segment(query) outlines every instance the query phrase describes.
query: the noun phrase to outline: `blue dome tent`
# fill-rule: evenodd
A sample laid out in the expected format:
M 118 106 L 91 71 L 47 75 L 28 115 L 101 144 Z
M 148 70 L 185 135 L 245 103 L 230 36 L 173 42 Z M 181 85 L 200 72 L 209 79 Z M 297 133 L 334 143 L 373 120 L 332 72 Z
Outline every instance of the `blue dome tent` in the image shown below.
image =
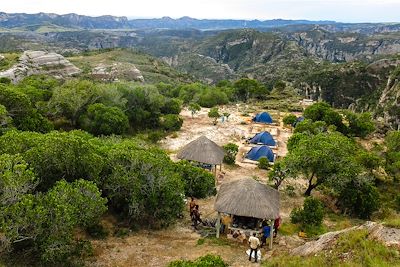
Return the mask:
M 271 115 L 267 112 L 261 112 L 263 113 L 258 113 L 253 119 L 254 122 L 270 124 L 270 123 L 274 123 L 273 122 Z
M 271 146 L 276 146 L 276 142 L 272 136 L 269 132 L 264 131 L 255 135 L 250 141 L 250 143 L 255 144 L 261 144 Z
M 302 116 L 301 116 L 297 118 L 295 122 L 294 122 L 292 126 L 295 127 L 296 127 L 297 124 L 304 121 L 306 119 Z
M 247 153 L 246 158 L 250 159 L 251 160 L 257 161 L 261 158 L 264 157 L 268 158 L 269 161 L 272 162 L 274 161 L 274 154 L 271 149 L 267 146 L 258 146 L 254 147 Z

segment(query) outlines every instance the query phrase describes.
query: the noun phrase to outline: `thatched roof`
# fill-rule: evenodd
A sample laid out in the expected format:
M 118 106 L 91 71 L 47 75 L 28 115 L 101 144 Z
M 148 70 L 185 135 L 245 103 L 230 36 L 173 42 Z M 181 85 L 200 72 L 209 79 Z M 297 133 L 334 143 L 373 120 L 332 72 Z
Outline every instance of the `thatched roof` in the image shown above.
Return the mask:
M 216 165 L 222 164 L 223 159 L 225 154 L 225 151 L 215 143 L 204 136 L 202 136 L 197 139 L 193 141 L 188 144 L 177 154 L 177 158 L 192 161 L 209 164 Z
M 216 211 L 229 214 L 239 216 L 251 217 L 263 219 L 278 219 L 280 206 L 279 193 L 278 191 L 266 185 L 262 184 L 251 178 L 245 178 L 228 183 L 222 184 L 218 193 L 216 201 L 214 206 Z

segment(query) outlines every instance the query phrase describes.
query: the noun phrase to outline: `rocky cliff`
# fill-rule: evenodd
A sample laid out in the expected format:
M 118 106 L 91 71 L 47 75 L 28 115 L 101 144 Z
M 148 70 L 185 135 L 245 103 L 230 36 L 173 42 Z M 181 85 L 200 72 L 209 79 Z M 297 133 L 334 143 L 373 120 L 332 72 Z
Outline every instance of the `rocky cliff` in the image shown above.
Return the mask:
M 400 130 L 400 59 L 399 64 L 397 68 L 392 72 L 387 81 L 385 88 L 380 96 L 376 111 L 377 115 L 382 116 L 386 124 L 391 125 L 395 130 Z
M 5 71 L 0 72 L 0 77 L 5 77 L 11 79 L 15 83 L 19 81 L 25 77 L 34 74 L 48 74 L 52 75 L 56 77 L 66 77 L 76 75 L 80 73 L 80 69 L 79 69 L 67 60 L 62 56 L 58 54 L 54 53 L 50 53 L 42 51 L 25 51 L 20 58 L 18 63 L 11 68 Z

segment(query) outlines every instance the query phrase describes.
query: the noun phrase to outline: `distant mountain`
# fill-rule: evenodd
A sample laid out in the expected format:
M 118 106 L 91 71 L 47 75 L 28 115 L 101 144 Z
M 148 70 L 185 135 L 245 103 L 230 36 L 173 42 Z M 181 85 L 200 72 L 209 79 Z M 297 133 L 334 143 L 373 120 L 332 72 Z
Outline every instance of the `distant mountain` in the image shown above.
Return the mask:
M 73 14 L 60 15 L 51 13 L 25 14 L 26 13 L 6 13 L 0 12 L 0 27 L 9 28 L 23 27 L 31 25 L 51 24 L 63 27 L 73 28 L 88 29 L 152 29 L 156 28 L 161 29 L 180 29 L 189 28 L 205 30 L 212 29 L 226 29 L 249 28 L 268 28 L 281 27 L 293 25 L 304 25 L 317 24 L 319 25 L 334 24 L 337 22 L 331 21 L 319 21 L 297 20 L 284 20 L 280 19 L 260 21 L 261 20 L 220 20 L 196 19 L 188 17 L 184 17 L 177 19 L 166 17 L 154 19 L 136 19 L 130 20 L 126 17 L 104 16 L 95 17 Z

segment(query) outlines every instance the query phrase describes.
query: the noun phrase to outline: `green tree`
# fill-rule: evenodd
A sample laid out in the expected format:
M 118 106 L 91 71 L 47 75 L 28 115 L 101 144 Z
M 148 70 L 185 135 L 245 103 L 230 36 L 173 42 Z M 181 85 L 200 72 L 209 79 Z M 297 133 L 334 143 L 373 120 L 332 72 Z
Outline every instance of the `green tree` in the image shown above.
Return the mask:
M 51 121 L 46 118 L 39 113 L 36 109 L 32 109 L 32 110 L 28 115 L 21 117 L 15 118 L 14 123 L 16 127 L 20 130 L 25 131 L 31 131 L 43 133 L 47 133 L 55 129 Z
M 348 133 L 347 132 L 347 127 L 344 125 L 342 116 L 339 113 L 332 109 L 330 105 L 324 102 L 320 102 L 312 105 L 306 108 L 304 112 L 304 118 L 309 119 L 314 122 L 318 121 L 322 121 L 325 122 L 327 127 L 331 125 L 334 125 L 338 131 L 344 134 Z
M 253 97 L 259 99 L 264 99 L 268 95 L 269 91 L 264 85 L 260 84 L 257 80 L 245 78 L 243 78 L 236 81 L 233 86 L 234 86 L 236 98 L 241 101 L 248 102 L 246 101 Z
M 185 193 L 186 196 L 190 196 L 198 198 L 204 198 L 216 194 L 215 183 L 215 179 L 213 175 L 209 172 L 201 168 L 193 166 L 189 162 L 185 161 L 181 161 L 175 164 L 175 172 L 181 176 L 184 183 Z
M 191 111 L 192 117 L 193 118 L 196 113 L 201 110 L 200 104 L 199 106 L 197 103 L 192 102 L 192 103 L 189 104 L 189 110 Z
M 316 135 L 302 136 L 294 147 L 292 146 L 285 160 L 287 162 L 290 172 L 294 175 L 304 175 L 308 181 L 308 187 L 305 193 L 306 196 L 310 196 L 312 190 L 322 184 L 333 186 L 341 186 L 345 182 L 354 178 L 361 172 L 361 168 L 355 161 L 355 155 L 357 148 L 352 140 L 338 133 L 321 133 Z
M 100 103 L 99 103 L 89 105 L 86 114 L 83 116 L 81 116 L 80 123 L 83 129 L 95 135 L 108 135 L 115 134 L 119 135 L 124 133 L 128 130 L 129 126 L 129 121 L 127 116 L 123 111 L 116 107 L 108 107 Z
M 77 127 L 79 117 L 85 112 L 87 107 L 91 104 L 95 103 L 100 97 L 98 91 L 98 87 L 93 83 L 89 81 L 83 80 L 72 80 L 67 82 L 63 85 L 54 89 L 53 95 L 49 102 L 49 104 L 55 115 L 63 116 L 67 118 L 71 121 L 72 126 Z
M 345 118 L 348 123 L 348 127 L 347 134 L 351 136 L 356 136 L 364 138 L 375 130 L 375 125 L 372 119 L 372 117 L 370 113 L 364 113 L 358 114 L 348 111 L 347 111 L 343 114 L 345 114 Z
M 269 181 L 273 182 L 276 189 L 280 189 L 279 188 L 281 184 L 288 176 L 289 172 L 285 164 L 285 160 L 275 161 L 272 170 L 268 173 Z
M 70 260 L 74 255 L 80 255 L 80 242 L 74 240 L 73 232 L 76 227 L 85 227 L 90 224 L 97 223 L 100 217 L 106 210 L 106 199 L 102 198 L 101 194 L 96 185 L 88 181 L 79 180 L 71 184 L 64 181 L 60 181 L 49 191 L 45 194 L 39 194 L 35 195 L 27 194 L 22 197 L 19 201 L 5 208 L 0 216 L 0 229 L 4 234 L 5 245 L 14 249 L 18 249 L 15 244 L 25 243 L 24 247 L 29 247 L 38 253 L 43 261 L 52 265 Z
M 174 98 L 168 98 L 170 99 L 166 99 L 166 100 L 161 108 L 161 112 L 164 114 L 174 114 L 179 115 L 181 111 L 182 101 L 178 99 Z
M 228 143 L 223 147 L 225 151 L 225 155 L 223 161 L 225 163 L 230 165 L 234 165 L 235 164 L 236 156 L 239 150 L 239 148 L 236 144 L 230 143 Z
M 159 150 L 144 149 L 133 149 L 130 145 L 125 143 L 113 148 L 108 152 L 107 161 L 107 175 L 105 178 L 105 192 L 110 201 L 111 207 L 117 211 L 132 224 L 149 226 L 154 228 L 158 228 L 166 226 L 175 221 L 178 215 L 182 212 L 183 206 L 184 185 L 180 175 L 175 173 L 173 164 L 167 155 Z
M 213 119 L 213 124 L 216 125 L 217 123 L 217 119 L 222 116 L 220 115 L 219 110 L 216 106 L 215 108 L 211 108 L 209 112 L 208 113 L 208 117 L 209 117 Z
M 166 114 L 168 115 L 164 115 L 161 119 L 161 126 L 167 131 L 177 131 L 181 128 L 183 123 L 183 119 L 178 115 L 174 114 Z
M 22 198 L 24 194 L 31 193 L 35 188 L 37 186 L 38 180 L 36 176 L 33 171 L 29 168 L 28 164 L 24 161 L 21 155 L 17 154 L 16 155 L 2 154 L 0 157 L 0 206 L 7 206 L 13 204 L 17 202 Z
M 379 192 L 373 184 L 369 179 L 362 177 L 357 178 L 359 179 L 353 179 L 346 184 L 341 191 L 338 198 L 339 205 L 343 211 L 354 215 L 362 219 L 370 219 L 370 217 L 374 211 L 378 210 L 379 206 Z
M 389 133 L 388 133 L 385 139 L 385 144 L 387 148 L 387 150 L 385 154 L 386 164 L 386 170 L 391 174 L 392 174 L 395 180 L 400 180 L 400 131 L 393 131 Z
M 323 203 L 319 200 L 315 198 L 311 197 L 307 197 L 304 201 L 303 208 L 301 209 L 293 209 L 290 215 L 292 224 L 293 223 L 300 223 L 303 227 L 312 226 L 320 226 L 322 223 L 324 216 L 324 208 Z

